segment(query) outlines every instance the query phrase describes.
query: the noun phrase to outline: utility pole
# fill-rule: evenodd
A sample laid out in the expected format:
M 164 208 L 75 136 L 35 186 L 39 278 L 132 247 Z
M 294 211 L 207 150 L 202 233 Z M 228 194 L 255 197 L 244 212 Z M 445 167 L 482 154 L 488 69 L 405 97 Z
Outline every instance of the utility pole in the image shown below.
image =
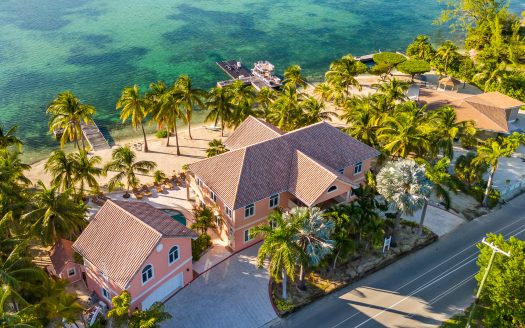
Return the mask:
M 500 253 L 508 257 L 510 257 L 510 252 L 505 252 L 493 244 L 488 242 L 483 237 L 482 242 L 482 243 L 488 246 L 492 249 L 492 254 L 486 269 L 475 298 L 472 309 L 471 309 L 467 323 L 466 328 L 470 328 L 471 326 L 471 321 L 477 305 L 483 287 L 487 278 L 493 262 L 496 253 Z

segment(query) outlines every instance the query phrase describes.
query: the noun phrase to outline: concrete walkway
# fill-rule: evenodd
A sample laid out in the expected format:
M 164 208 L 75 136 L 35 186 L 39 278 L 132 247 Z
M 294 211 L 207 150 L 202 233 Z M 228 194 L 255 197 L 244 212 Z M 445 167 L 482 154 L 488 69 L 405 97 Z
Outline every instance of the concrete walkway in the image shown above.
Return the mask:
M 200 274 L 212 267 L 232 254 L 225 246 L 216 244 L 204 254 L 203 254 L 199 260 L 193 263 L 193 270 Z
M 425 217 L 424 226 L 439 236 L 442 236 L 452 231 L 462 224 L 466 222 L 464 219 L 452 213 L 440 208 L 433 206 L 429 205 L 427 208 L 427 212 Z M 420 222 L 422 211 L 420 210 L 415 212 L 413 216 L 409 217 L 405 217 L 405 219 L 418 223 Z
M 256 264 L 256 257 L 260 244 L 257 244 L 232 256 L 203 274 L 165 303 L 165 310 L 172 314 L 172 319 L 162 324 L 162 327 L 197 327 L 201 328 L 208 327 L 240 327 L 245 328 L 262 326 L 277 317 L 270 302 L 268 291 L 269 276 L 265 268 L 257 269 Z

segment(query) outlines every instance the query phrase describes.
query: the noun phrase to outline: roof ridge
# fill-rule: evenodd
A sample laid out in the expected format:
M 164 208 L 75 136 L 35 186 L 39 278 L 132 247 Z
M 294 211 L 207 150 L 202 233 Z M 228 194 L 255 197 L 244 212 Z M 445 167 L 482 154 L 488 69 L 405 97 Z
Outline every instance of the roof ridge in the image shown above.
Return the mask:
M 244 151 L 242 159 L 242 165 L 241 163 L 240 173 L 238 178 L 236 182 L 235 191 L 234 195 L 235 195 L 234 199 L 233 200 L 233 204 L 231 204 L 231 210 L 233 211 L 235 208 L 237 201 L 237 199 L 239 195 L 238 191 L 239 189 L 240 183 L 245 166 L 246 156 L 247 149 L 245 148 L 241 148 L 237 150 L 243 149 Z
M 270 123 L 266 121 L 251 115 L 248 116 L 251 117 L 258 121 L 258 122 L 262 123 L 262 125 L 273 132 L 278 133 L 278 132 L 273 129 L 268 125 L 270 125 L 277 129 L 281 130 L 283 132 L 282 130 Z M 279 134 L 279 136 L 282 136 L 283 134 Z M 283 133 L 285 134 L 287 133 Z
M 476 111 L 477 112 L 492 122 L 496 125 L 505 130 L 507 130 L 509 129 L 508 124 L 505 126 L 500 125 L 497 121 L 487 115 L 478 109 L 479 108 L 474 105 L 478 105 L 490 107 L 494 108 L 498 110 L 502 110 L 505 111 L 505 109 L 503 108 L 496 107 L 492 105 L 482 104 L 474 102 L 472 103 L 467 100 L 469 97 L 462 100 L 466 102 L 473 107 Z M 505 121 L 506 122 L 507 122 L 506 118 Z
M 300 131 L 305 130 L 318 125 L 322 125 L 324 124 L 328 125 L 332 127 L 334 127 L 324 121 L 322 121 L 303 127 L 290 131 L 280 136 L 285 136 L 293 134 Z
M 115 205 L 122 210 L 127 214 L 131 216 L 134 220 L 138 221 L 142 224 L 149 228 L 151 230 L 155 232 L 159 235 L 159 239 L 163 237 L 163 234 L 159 231 L 143 221 L 133 214 L 121 206 L 113 200 L 109 199 L 110 200 L 111 204 Z M 141 202 L 134 202 L 132 203 L 137 203 L 144 204 L 153 208 L 157 209 L 151 205 L 147 203 Z M 131 203 L 133 202 L 122 201 L 118 201 L 117 202 L 127 203 Z

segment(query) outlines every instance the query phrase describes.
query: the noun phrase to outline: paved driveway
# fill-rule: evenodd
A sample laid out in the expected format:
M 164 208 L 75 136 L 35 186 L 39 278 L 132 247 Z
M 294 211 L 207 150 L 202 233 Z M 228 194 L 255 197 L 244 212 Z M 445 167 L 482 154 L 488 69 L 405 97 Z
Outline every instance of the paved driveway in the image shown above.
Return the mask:
M 256 256 L 260 243 L 231 257 L 203 274 L 165 303 L 165 309 L 174 317 L 169 321 L 163 323 L 163 327 L 241 327 L 245 328 L 254 327 L 259 327 L 277 317 L 269 300 L 268 289 L 269 277 L 265 268 L 257 269 L 256 264 Z

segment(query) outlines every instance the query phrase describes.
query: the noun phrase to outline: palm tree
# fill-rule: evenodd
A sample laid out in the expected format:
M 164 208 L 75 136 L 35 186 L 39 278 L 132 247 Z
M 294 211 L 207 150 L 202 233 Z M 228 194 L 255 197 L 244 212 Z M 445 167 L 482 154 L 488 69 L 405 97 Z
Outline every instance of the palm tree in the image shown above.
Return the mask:
M 495 84 L 497 85 L 501 84 L 504 79 L 508 73 L 507 68 L 507 64 L 504 62 L 498 63 L 500 64 L 492 63 L 486 64 L 481 66 L 481 71 L 473 76 L 473 81 L 483 84 L 484 92 L 488 92 L 491 87 Z
M 300 119 L 301 123 L 301 126 L 306 126 L 317 123 L 323 121 L 332 121 L 332 117 L 336 115 L 334 112 L 328 111 L 326 110 L 323 102 L 319 102 L 316 98 L 311 96 L 307 96 L 306 98 L 300 101 L 299 106 L 302 109 L 303 113 Z
M 436 130 L 438 137 L 437 145 L 443 149 L 443 155 L 449 158 L 453 158 L 453 146 L 454 140 L 462 135 L 474 135 L 476 132 L 473 121 L 465 121 L 457 122 L 457 118 L 455 109 L 449 106 L 444 106 L 437 110 L 432 112 L 432 117 L 435 118 L 436 126 Z
M 378 148 L 379 144 L 377 138 L 377 132 L 382 126 L 385 118 L 385 114 L 380 114 L 378 113 L 369 97 L 350 97 L 345 103 L 343 110 L 344 111 L 340 116 L 340 118 L 346 121 L 348 125 L 344 130 L 348 134 L 355 138 L 372 147 Z
M 191 79 L 186 75 L 181 75 L 175 83 L 175 88 L 178 90 L 177 94 L 180 106 L 185 109 L 185 115 L 184 117 L 187 123 L 188 127 L 188 134 L 190 139 L 192 139 L 191 130 L 191 122 L 192 116 L 195 106 L 199 106 L 200 108 L 204 108 L 204 103 L 203 101 L 206 97 L 206 92 L 203 90 L 197 88 L 193 88 Z
M 406 93 L 410 85 L 410 82 L 402 81 L 394 78 L 389 81 L 379 84 L 375 84 L 372 86 L 376 87 L 378 92 L 384 94 L 391 102 L 398 101 L 402 101 L 407 99 Z
M 127 87 L 122 91 L 121 98 L 117 101 L 116 110 L 121 109 L 120 117 L 123 123 L 130 117 L 132 126 L 136 129 L 140 126 L 142 130 L 144 142 L 144 152 L 148 152 L 148 147 L 143 122 L 147 115 L 148 115 L 148 111 L 145 106 L 145 101 L 140 92 L 138 85 L 135 84 L 133 87 Z
M 251 115 L 258 116 L 253 109 L 253 105 L 255 101 L 256 97 L 255 91 L 254 87 L 250 85 L 245 85 L 241 80 L 237 80 L 228 87 L 229 91 L 231 92 L 232 98 L 231 100 L 233 105 L 235 106 L 233 114 L 229 122 L 234 128 L 238 127 L 247 117 Z
M 220 139 L 214 139 L 208 144 L 209 146 L 207 150 L 206 149 L 207 157 L 211 157 L 224 153 L 228 151 L 223 143 Z
M 429 40 L 428 36 L 424 35 L 418 35 L 413 42 L 413 43 L 408 46 L 407 51 L 407 55 L 411 57 L 424 60 L 429 61 L 431 60 L 435 52 Z
M 439 58 L 445 62 L 444 71 L 445 75 L 447 75 L 448 67 L 450 60 L 455 58 L 458 54 L 457 53 L 458 47 L 452 42 L 448 40 L 447 40 L 437 49 L 437 53 L 436 54 Z
M 55 150 L 51 155 L 46 162 L 44 167 L 46 172 L 50 173 L 53 177 L 51 184 L 58 187 L 58 191 L 63 191 L 74 187 L 73 179 L 74 171 L 73 163 L 70 156 L 67 156 L 63 150 Z
M 285 70 L 284 75 L 284 83 L 290 83 L 296 86 L 297 87 L 299 86 L 304 87 L 308 84 L 306 84 L 306 80 L 304 77 L 301 72 L 301 67 L 298 65 L 292 65 Z
M 20 156 L 20 152 L 17 150 L 9 150 L 5 148 L 0 150 L 0 216 L 4 215 L 10 211 L 14 211 L 19 214 L 25 208 L 27 195 L 27 186 L 31 184 L 31 181 L 25 176 L 24 172 L 30 169 L 30 165 L 22 163 Z
M 451 204 L 450 194 L 447 188 L 451 189 L 455 191 L 455 187 L 451 179 L 451 175 L 448 171 L 450 164 L 450 159 L 447 157 L 442 157 L 433 167 L 430 163 L 423 159 L 418 159 L 417 162 L 425 167 L 425 175 L 431 184 L 432 186 L 432 190 L 438 198 L 442 200 L 446 208 L 449 209 Z M 421 235 L 423 230 L 423 226 L 426 214 L 428 204 L 428 200 L 426 200 L 422 210 L 418 234 Z
M 266 116 L 268 113 L 271 105 L 275 100 L 277 96 L 277 92 L 274 90 L 266 86 L 262 88 L 261 89 L 256 95 L 255 102 L 256 100 L 257 106 L 261 109 L 258 111 L 262 112 L 262 116 Z
M 49 319 L 56 324 L 60 325 L 63 319 L 67 323 L 71 324 L 75 322 L 75 327 L 76 325 L 75 321 L 81 318 L 81 314 L 82 314 L 84 310 L 82 306 L 78 303 L 76 295 L 62 292 L 52 298 L 46 298 L 44 302 L 48 313 L 48 319 Z
M 305 271 L 304 266 L 318 266 L 323 258 L 330 254 L 334 246 L 334 242 L 330 239 L 334 228 L 334 222 L 324 219 L 322 211 L 318 208 L 297 207 L 288 212 L 283 214 L 286 220 L 293 222 L 296 230 L 293 239 L 301 251 L 304 256 L 301 257 L 299 281 L 301 290 L 305 288 L 304 279 Z
M 269 225 L 261 225 L 257 226 L 252 229 L 252 235 L 259 235 L 264 238 L 263 242 L 258 252 L 257 259 L 257 263 L 258 267 L 262 267 L 268 258 L 268 269 L 271 276 L 277 282 L 282 282 L 282 296 L 283 300 L 287 300 L 287 277 L 290 277 L 293 282 L 296 270 L 296 264 L 301 256 L 301 251 L 294 239 L 296 234 L 296 230 L 291 221 L 286 218 L 278 211 L 273 211 L 268 218 L 268 222 L 273 222 L 274 228 Z
M 393 235 L 393 246 L 399 239 L 399 231 L 401 215 L 411 215 L 416 211 L 423 208 L 431 192 L 431 185 L 425 175 L 425 168 L 412 160 L 400 160 L 388 163 L 381 169 L 376 178 L 378 191 L 396 212 L 396 216 Z
M 166 85 L 163 81 L 158 81 L 150 84 L 150 88 L 151 92 L 147 92 L 145 96 L 145 102 L 147 103 L 147 107 L 151 110 L 151 115 L 153 119 L 157 124 L 157 128 L 160 129 L 164 127 L 166 128 L 166 146 L 169 147 L 170 135 L 173 128 L 173 118 L 168 114 L 172 114 L 168 111 L 164 112 L 163 109 L 164 102 L 166 98 L 166 94 L 170 91 Z
M 70 91 L 65 91 L 57 96 L 49 106 L 47 109 L 47 114 L 51 115 L 49 123 L 49 128 L 51 132 L 62 129 L 63 131 L 60 141 L 61 148 L 63 147 L 67 141 L 73 141 L 80 151 L 80 147 L 78 141 L 80 139 L 82 143 L 82 148 L 85 149 L 84 141 L 81 126 L 82 121 L 86 124 L 92 122 L 92 116 L 96 114 L 96 110 L 93 106 L 82 104 L 78 98 Z
M 32 205 L 34 209 L 22 216 L 23 223 L 27 225 L 30 232 L 41 240 L 44 245 L 53 245 L 61 238 L 70 239 L 82 231 L 86 224 L 84 218 L 86 209 L 83 204 L 79 204 L 71 199 L 72 190 L 68 189 L 62 192 L 58 192 L 58 186 L 52 186 L 48 188 L 44 185 L 42 181 L 38 181 L 38 185 L 41 189 L 32 197 Z
M 122 146 L 112 151 L 112 161 L 105 165 L 103 170 L 106 175 L 109 170 L 119 172 L 109 180 L 109 189 L 112 191 L 121 180 L 126 179 L 127 185 L 126 193 L 124 194 L 124 198 L 129 198 L 129 191 L 131 187 L 136 187 L 138 184 L 138 180 L 136 176 L 137 173 L 146 174 L 155 169 L 157 165 L 152 161 L 136 161 L 136 154 L 127 146 Z
M 486 164 L 490 166 L 489 178 L 488 179 L 482 202 L 482 206 L 488 206 L 488 200 L 490 193 L 493 181 L 494 175 L 497 169 L 500 157 L 510 157 L 515 150 L 515 148 L 508 144 L 507 144 L 502 140 L 488 139 L 485 143 L 479 146 L 477 150 L 477 157 L 472 161 L 474 165 L 482 164 Z
M 333 89 L 327 82 L 323 82 L 316 85 L 313 91 L 315 95 L 319 96 L 322 100 L 326 101 L 330 101 L 334 100 L 335 97 Z
M 0 148 L 6 148 L 10 146 L 16 146 L 20 148 L 23 144 L 21 140 L 17 138 L 15 134 L 18 128 L 16 125 L 12 126 L 6 131 L 4 127 L 0 124 Z
M 428 135 L 431 129 L 425 120 L 426 107 L 419 109 L 416 104 L 412 102 L 403 104 L 403 109 L 394 112 L 394 115 L 385 119 L 385 126 L 378 130 L 378 140 L 383 143 L 383 148 L 391 154 L 394 158 L 399 157 L 406 158 L 410 155 L 415 155 L 419 157 L 430 149 L 430 145 Z
M 350 94 L 349 93 L 349 87 L 351 86 L 355 87 L 359 90 L 361 90 L 361 86 L 355 78 L 358 75 L 366 72 L 366 65 L 358 61 L 354 60 L 354 57 L 350 54 L 349 54 L 342 57 L 342 58 L 331 63 L 328 71 L 326 72 L 325 77 L 328 84 L 334 87 L 341 87 L 346 91 L 346 95 Z
M 275 125 L 284 131 L 289 131 L 295 129 L 296 127 L 297 120 L 301 118 L 302 111 L 299 106 L 299 95 L 296 88 L 293 84 L 285 84 L 283 88 L 281 96 L 272 104 L 270 111 L 266 119 L 271 123 Z
M 172 130 L 174 131 L 176 142 L 177 155 L 180 155 L 180 150 L 178 138 L 177 123 L 178 119 L 183 118 L 183 114 L 180 109 L 181 105 L 181 91 L 175 86 L 168 89 L 161 81 L 156 84 L 152 84 L 150 87 L 154 90 L 154 96 L 150 96 L 154 105 L 152 116 L 160 127 L 164 126 L 166 128 L 167 134 L 166 146 L 169 146 L 169 137 Z
M 206 106 L 210 112 L 208 114 L 205 119 L 205 121 L 214 121 L 215 127 L 220 119 L 221 122 L 221 137 L 225 136 L 224 135 L 224 128 L 226 123 L 229 123 L 232 118 L 235 107 L 232 102 L 232 95 L 228 87 L 215 87 L 209 92 L 208 97 L 206 102 Z
M 95 156 L 89 157 L 87 153 L 83 151 L 79 153 L 72 154 L 71 159 L 72 164 L 73 162 L 73 170 L 74 174 L 72 178 L 74 184 L 80 183 L 79 192 L 79 199 L 83 199 L 84 195 L 85 185 L 86 183 L 93 191 L 98 192 L 99 186 L 97 179 L 102 173 L 102 169 L 96 166 L 102 162 L 102 158 L 99 156 Z

